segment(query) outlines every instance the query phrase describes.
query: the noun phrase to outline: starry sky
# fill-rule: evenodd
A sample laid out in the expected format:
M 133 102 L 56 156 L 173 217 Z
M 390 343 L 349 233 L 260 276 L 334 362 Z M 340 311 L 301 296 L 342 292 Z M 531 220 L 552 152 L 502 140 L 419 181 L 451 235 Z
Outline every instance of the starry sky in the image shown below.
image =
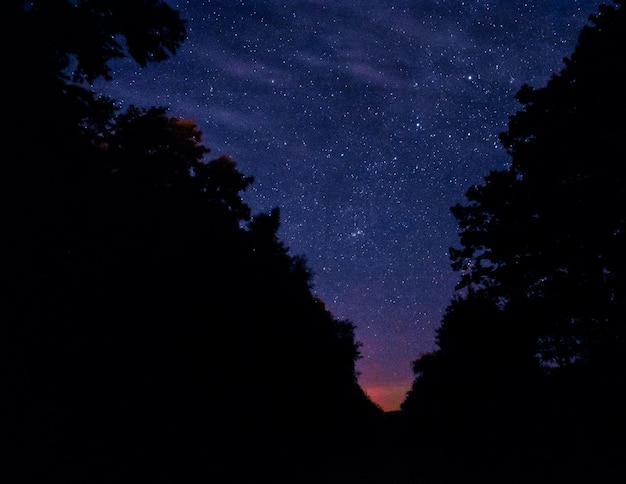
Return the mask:
M 243 197 L 256 214 L 279 206 L 281 214 L 279 236 L 293 255 L 304 255 L 313 274 L 314 290 L 335 317 L 352 321 L 363 358 L 357 361 L 360 385 L 383 410 L 397 410 L 414 380 L 410 365 L 421 353 L 435 349 L 435 333 L 459 276 L 450 269 L 448 248 L 458 245 L 457 226 L 449 207 L 464 200 L 465 191 L 494 169 L 504 168 L 510 160 L 498 141 L 498 134 L 506 129 L 508 117 L 521 107 L 513 97 L 524 82 L 538 88 L 563 67 L 563 58 L 573 53 L 579 31 L 602 2 L 596 0 L 313 0 L 171 0 L 167 3 L 187 19 L 188 39 L 170 60 L 141 69 L 129 60 L 114 63 L 114 81 L 94 83 L 94 89 L 119 101 L 122 106 L 168 106 L 170 115 L 195 119 L 213 158 L 226 153 L 236 161 L 241 172 L 256 179 Z

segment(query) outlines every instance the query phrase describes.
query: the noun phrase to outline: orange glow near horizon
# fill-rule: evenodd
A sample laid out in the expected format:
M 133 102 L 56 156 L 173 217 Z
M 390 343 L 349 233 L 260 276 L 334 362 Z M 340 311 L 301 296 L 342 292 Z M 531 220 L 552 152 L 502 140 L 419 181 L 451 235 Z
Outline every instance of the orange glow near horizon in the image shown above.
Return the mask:
M 363 389 L 372 401 L 382 408 L 383 411 L 387 412 L 400 410 L 400 405 L 405 399 L 407 393 L 411 386 L 411 382 L 404 383 L 398 382 L 380 385 L 362 385 Z

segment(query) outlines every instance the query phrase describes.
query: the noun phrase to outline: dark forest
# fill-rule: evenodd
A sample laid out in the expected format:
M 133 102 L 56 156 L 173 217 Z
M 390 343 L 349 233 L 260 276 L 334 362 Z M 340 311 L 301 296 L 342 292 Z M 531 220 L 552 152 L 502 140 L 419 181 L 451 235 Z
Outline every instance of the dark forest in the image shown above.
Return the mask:
M 2 388 L 4 405 L 2 427 L 9 450 L 4 468 L 7 483 L 454 483 L 464 481 L 508 483 L 626 483 L 626 18 L 621 0 L 592 14 L 564 68 L 539 89 L 525 86 L 516 93 L 520 106 L 499 138 L 511 157 L 508 169 L 489 172 L 482 183 L 467 189 L 465 203 L 450 207 L 458 223 L 459 246 L 450 249 L 450 264 L 458 273 L 458 296 L 450 302 L 437 333 L 437 350 L 415 357 L 414 382 L 399 412 L 384 413 L 360 388 L 355 364 L 361 355 L 353 321 L 336 319 L 316 295 L 305 255 L 293 255 L 279 238 L 280 210 L 256 214 L 240 196 L 255 181 L 226 156 L 212 158 L 196 123 L 158 106 L 117 107 L 114 99 L 98 96 L 88 88 L 95 79 L 112 80 L 110 62 L 127 57 L 141 67 L 173 57 L 186 40 L 185 20 L 162 0 L 9 0 L 3 22 L 13 33 L 5 53 L 5 152 L 0 168 L 0 207 L 3 224 L 0 251 Z

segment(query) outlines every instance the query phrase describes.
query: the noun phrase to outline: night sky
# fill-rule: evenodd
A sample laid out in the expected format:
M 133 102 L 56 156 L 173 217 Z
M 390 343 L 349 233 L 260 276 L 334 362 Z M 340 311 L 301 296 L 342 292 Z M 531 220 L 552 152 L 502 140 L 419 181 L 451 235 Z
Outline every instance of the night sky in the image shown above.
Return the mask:
M 213 156 L 229 154 L 242 172 L 256 179 L 243 197 L 255 213 L 281 208 L 280 238 L 294 255 L 304 255 L 313 274 L 314 290 L 335 317 L 353 321 L 363 357 L 357 363 L 362 388 L 385 410 L 397 410 L 413 379 L 411 364 L 420 354 L 435 348 L 435 332 L 459 276 L 449 268 L 448 248 L 458 245 L 457 226 L 449 207 L 464 200 L 465 191 L 492 170 L 505 167 L 510 159 L 498 143 L 498 134 L 506 129 L 508 117 L 521 107 L 513 97 L 524 82 L 538 88 L 563 67 L 563 58 L 572 54 L 579 31 L 602 2 L 597 0 L 404 0 L 256 0 L 169 1 L 188 22 L 188 39 L 170 60 L 142 69 L 130 61 L 114 63 L 114 80 L 93 87 L 126 105 L 168 106 L 170 115 L 195 119 Z

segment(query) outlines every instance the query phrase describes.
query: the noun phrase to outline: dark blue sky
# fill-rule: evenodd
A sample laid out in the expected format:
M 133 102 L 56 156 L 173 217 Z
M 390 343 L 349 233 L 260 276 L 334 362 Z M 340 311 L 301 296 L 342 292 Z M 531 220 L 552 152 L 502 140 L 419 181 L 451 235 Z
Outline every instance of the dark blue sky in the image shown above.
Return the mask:
M 263 1 L 225 0 L 169 1 L 188 22 L 188 39 L 173 59 L 142 69 L 128 61 L 115 64 L 114 80 L 95 87 L 126 105 L 169 106 L 169 114 L 192 118 L 199 124 L 211 157 L 229 153 L 245 175 L 253 175 L 256 183 L 243 195 L 255 214 L 279 206 L 282 222 L 279 234 L 293 255 L 305 255 L 314 276 L 315 291 L 336 317 L 354 322 L 363 357 L 358 363 L 361 386 L 386 410 L 397 409 L 412 381 L 411 364 L 421 353 L 435 348 L 434 334 L 458 277 L 449 267 L 448 247 L 458 245 L 457 228 L 449 207 L 464 200 L 465 191 L 490 171 L 504 167 L 509 160 L 498 142 L 498 134 L 506 129 L 507 120 L 519 107 L 513 96 L 525 82 L 538 88 L 563 67 L 562 59 L 572 53 L 579 31 L 602 2 L 595 0 L 449 0 L 377 1 L 326 0 Z

